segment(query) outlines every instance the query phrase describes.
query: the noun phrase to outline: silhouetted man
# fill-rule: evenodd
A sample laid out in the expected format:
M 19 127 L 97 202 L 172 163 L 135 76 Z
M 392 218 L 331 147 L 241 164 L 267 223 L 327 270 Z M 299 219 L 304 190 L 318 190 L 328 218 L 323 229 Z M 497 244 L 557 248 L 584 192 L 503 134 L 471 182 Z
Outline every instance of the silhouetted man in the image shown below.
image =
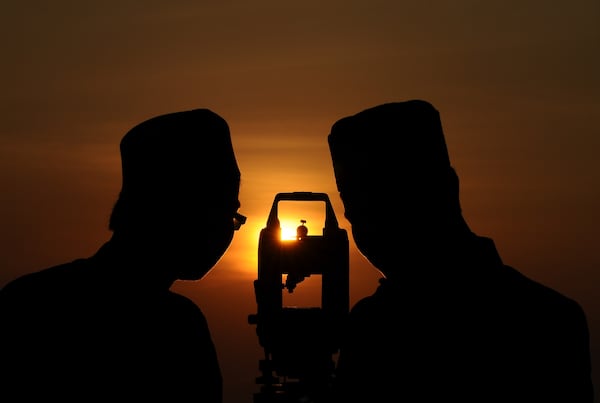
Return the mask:
M 421 99 L 380 105 L 334 122 L 328 140 L 338 189 L 358 250 L 384 275 L 377 290 L 353 306 L 338 360 L 336 390 L 339 402 L 529 402 L 591 403 L 593 399 L 587 318 L 577 302 L 529 278 L 503 263 L 492 240 L 473 233 L 463 218 L 459 201 L 459 180 L 450 162 L 438 110 Z
M 123 138 L 120 145 L 122 161 L 122 188 L 111 215 L 109 225 L 113 235 L 94 255 L 25 275 L 6 285 L 0 293 L 1 359 L 3 400 L 34 401 L 179 401 L 222 402 L 222 378 L 217 355 L 205 317 L 199 307 L 189 299 L 169 290 L 175 280 L 198 280 L 207 274 L 229 247 L 234 232 L 246 219 L 238 213 L 240 176 L 226 120 L 208 109 L 197 109 L 156 116 L 132 128 Z

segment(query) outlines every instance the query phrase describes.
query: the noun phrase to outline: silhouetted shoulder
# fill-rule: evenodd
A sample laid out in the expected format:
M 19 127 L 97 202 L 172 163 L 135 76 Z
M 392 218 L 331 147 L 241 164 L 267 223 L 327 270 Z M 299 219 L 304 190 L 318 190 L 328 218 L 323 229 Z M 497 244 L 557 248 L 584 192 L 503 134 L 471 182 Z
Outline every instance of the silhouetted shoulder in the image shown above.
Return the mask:
M 0 295 L 3 300 L 10 298 L 20 298 L 27 299 L 36 298 L 49 292 L 56 295 L 65 285 L 72 282 L 65 280 L 73 277 L 79 270 L 85 266 L 86 259 L 78 259 L 71 262 L 61 264 L 43 269 L 38 271 L 25 274 L 7 283 L 0 291 Z
M 454 304 L 462 310 L 475 312 L 483 310 L 506 313 L 506 318 L 522 318 L 525 322 L 531 318 L 536 321 L 556 324 L 563 323 L 578 323 L 578 328 L 586 322 L 584 311 L 578 302 L 552 288 L 532 279 L 510 266 L 501 264 L 478 268 L 477 276 L 457 278 L 455 283 L 446 283 L 440 290 L 429 287 L 422 289 L 412 286 L 392 283 L 382 278 L 376 292 L 359 300 L 352 308 L 351 313 L 354 319 L 371 321 L 374 315 L 388 315 L 392 312 L 406 309 L 421 310 L 429 309 L 436 305 L 445 310 Z M 414 303 L 421 299 L 420 303 Z
M 505 265 L 502 268 L 506 283 L 499 286 L 502 287 L 506 286 L 505 292 L 507 298 L 519 299 L 524 306 L 530 306 L 540 312 L 546 311 L 553 320 L 557 321 L 561 319 L 568 320 L 585 321 L 585 314 L 583 309 L 578 302 L 564 294 L 554 289 L 528 277 L 513 267 Z

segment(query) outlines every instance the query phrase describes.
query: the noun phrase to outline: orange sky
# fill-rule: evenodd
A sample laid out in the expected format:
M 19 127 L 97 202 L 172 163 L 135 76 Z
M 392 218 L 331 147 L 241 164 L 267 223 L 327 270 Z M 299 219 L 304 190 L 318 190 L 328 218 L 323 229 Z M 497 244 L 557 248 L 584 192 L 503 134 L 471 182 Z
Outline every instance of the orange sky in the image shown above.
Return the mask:
M 303 1 L 293 5 L 274 1 L 170 1 L 26 2 L 5 0 L 0 21 L 2 95 L 0 99 L 0 222 L 0 287 L 17 275 L 93 253 L 109 236 L 107 219 L 120 187 L 119 139 L 134 125 L 156 114 L 207 106 L 228 120 L 242 173 L 241 212 L 249 217 L 225 256 L 203 281 L 177 284 L 175 288 L 196 300 L 208 317 L 221 358 L 225 380 L 225 403 L 251 402 L 260 351 L 253 327 L 247 323 L 247 315 L 256 311 L 251 281 L 256 277 L 257 241 L 276 193 L 300 190 L 329 193 L 341 226 L 349 230 L 335 187 L 326 140 L 331 125 L 338 119 L 379 103 L 417 98 L 431 101 L 440 111 L 452 160 L 461 180 L 461 199 L 465 216 L 474 232 L 494 239 L 504 261 L 529 276 L 578 300 L 587 312 L 591 329 L 596 383 L 600 389 L 600 308 L 598 235 L 600 195 L 600 77 L 600 4 L 597 0 L 545 1 L 426 1 L 410 5 L 397 1 Z M 378 274 L 357 252 L 351 240 L 351 302 L 375 290 Z

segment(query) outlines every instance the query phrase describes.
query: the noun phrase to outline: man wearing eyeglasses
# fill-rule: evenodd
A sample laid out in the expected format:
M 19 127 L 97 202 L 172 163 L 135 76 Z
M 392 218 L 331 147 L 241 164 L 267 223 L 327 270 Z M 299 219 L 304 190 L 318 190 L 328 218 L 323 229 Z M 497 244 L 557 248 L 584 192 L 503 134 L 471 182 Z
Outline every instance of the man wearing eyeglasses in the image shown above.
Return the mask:
M 122 188 L 108 220 L 112 236 L 94 255 L 25 275 L 8 284 L 0 292 L 0 306 L 2 387 L 4 397 L 14 396 L 18 401 L 110 401 L 114 400 L 147 401 L 158 399 L 172 402 L 193 400 L 218 403 L 222 402 L 222 378 L 217 355 L 204 313 L 191 300 L 170 290 L 175 280 L 200 280 L 212 269 L 229 247 L 235 232 L 247 219 L 238 212 L 240 175 L 226 120 L 208 109 L 197 109 L 156 116 L 133 127 L 121 140 Z

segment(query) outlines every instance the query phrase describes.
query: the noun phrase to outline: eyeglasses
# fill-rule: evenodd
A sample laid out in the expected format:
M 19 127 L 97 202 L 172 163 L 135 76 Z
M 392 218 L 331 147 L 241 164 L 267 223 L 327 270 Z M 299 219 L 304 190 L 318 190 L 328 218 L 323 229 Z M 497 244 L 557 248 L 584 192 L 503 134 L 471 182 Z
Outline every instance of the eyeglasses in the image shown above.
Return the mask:
M 237 212 L 235 212 L 233 218 L 233 222 L 234 230 L 239 230 L 242 225 L 246 223 L 247 217 Z

